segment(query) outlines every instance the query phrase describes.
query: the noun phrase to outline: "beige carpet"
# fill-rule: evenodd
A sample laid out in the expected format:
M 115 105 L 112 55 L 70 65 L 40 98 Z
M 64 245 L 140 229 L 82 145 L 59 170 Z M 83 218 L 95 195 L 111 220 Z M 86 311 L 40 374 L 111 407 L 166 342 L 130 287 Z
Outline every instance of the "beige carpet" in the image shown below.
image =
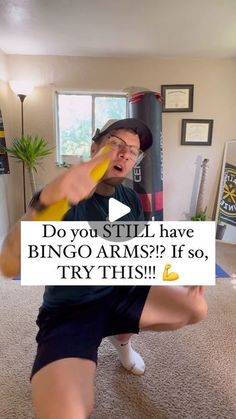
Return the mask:
M 207 290 L 207 297 L 209 304 L 209 314 L 207 320 L 198 325 L 189 327 L 176 332 L 160 333 L 144 333 L 134 339 L 134 344 L 144 357 L 146 362 L 146 374 L 142 377 L 135 377 L 127 373 L 120 367 L 113 349 L 105 339 L 100 349 L 100 359 L 98 368 L 96 392 L 96 408 L 92 418 L 99 419 L 236 419 L 236 290 L 229 279 L 219 280 L 218 285 Z M 28 380 L 35 351 L 34 337 L 36 330 L 34 321 L 41 298 L 42 288 L 35 287 L 23 288 L 18 281 L 6 281 L 0 280 L 0 315 L 1 319 L 0 340 L 0 419 L 28 419 L 33 418 L 30 396 L 30 385 Z

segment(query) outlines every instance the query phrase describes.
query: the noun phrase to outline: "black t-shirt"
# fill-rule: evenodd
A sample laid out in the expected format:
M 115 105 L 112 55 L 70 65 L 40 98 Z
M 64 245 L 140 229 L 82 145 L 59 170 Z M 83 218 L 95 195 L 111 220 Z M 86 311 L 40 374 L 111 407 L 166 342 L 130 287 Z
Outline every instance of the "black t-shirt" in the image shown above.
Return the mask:
M 123 217 L 118 220 L 121 221 L 144 221 L 144 216 L 141 203 L 135 191 L 122 185 L 118 185 L 115 189 L 113 196 L 103 196 L 96 193 L 91 197 L 72 207 L 66 214 L 64 218 L 65 221 L 105 221 L 108 214 L 108 204 L 109 198 L 113 197 L 124 204 L 130 207 L 131 211 Z M 56 308 L 67 305 L 76 304 L 83 302 L 87 302 L 95 300 L 111 292 L 113 286 L 46 286 L 43 301 L 43 306 L 47 308 Z

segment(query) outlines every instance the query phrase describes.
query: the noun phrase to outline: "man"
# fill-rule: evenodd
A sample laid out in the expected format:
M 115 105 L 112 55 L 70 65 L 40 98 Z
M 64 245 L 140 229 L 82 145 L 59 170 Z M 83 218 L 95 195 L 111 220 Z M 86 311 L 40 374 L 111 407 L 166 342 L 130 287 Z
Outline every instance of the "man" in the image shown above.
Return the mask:
M 98 346 L 104 336 L 113 336 L 112 341 L 118 350 L 121 361 L 125 367 L 131 361 L 136 369 L 144 370 L 142 358 L 132 350 L 129 339 L 130 334 L 143 330 L 163 331 L 174 330 L 186 325 L 194 323 L 205 317 L 207 310 L 202 287 L 151 287 L 147 286 L 129 287 L 88 287 L 46 287 L 43 306 L 41 307 L 37 323 L 40 329 L 37 336 L 38 350 L 32 373 L 32 382 L 33 398 L 37 419 L 53 418 L 58 419 L 88 418 L 93 408 L 94 392 L 94 383 Z M 34 219 L 41 208 L 49 206 L 65 198 L 74 205 L 65 216 L 65 220 L 106 220 L 107 214 L 108 199 L 112 196 L 133 207 L 131 213 L 126 220 L 143 220 L 143 215 L 139 200 L 133 191 L 123 187 L 120 183 L 121 179 L 125 178 L 142 154 L 152 143 L 152 136 L 146 125 L 141 121 L 130 118 L 109 124 L 94 136 L 91 150 L 92 160 L 73 167 L 46 186 L 36 198 L 24 219 Z M 0 269 L 9 276 L 19 273 L 20 265 L 19 234 L 20 228 L 18 223 L 5 240 L 0 259 Z M 101 182 L 96 186 L 90 175 L 93 169 L 109 157 L 109 167 Z M 108 144 L 110 150 L 105 154 L 100 153 Z M 120 345 L 123 340 L 125 345 Z

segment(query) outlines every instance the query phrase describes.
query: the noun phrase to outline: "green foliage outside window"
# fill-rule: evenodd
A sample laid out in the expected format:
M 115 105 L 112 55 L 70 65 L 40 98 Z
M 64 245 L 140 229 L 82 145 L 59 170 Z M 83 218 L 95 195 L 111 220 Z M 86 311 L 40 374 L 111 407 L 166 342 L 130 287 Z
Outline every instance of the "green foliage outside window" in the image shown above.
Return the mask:
M 100 128 L 110 119 L 121 119 L 126 117 L 127 113 L 127 100 L 125 96 L 111 96 L 72 94 L 66 94 L 58 93 L 58 130 L 59 136 L 58 140 L 59 150 L 59 160 L 61 155 L 75 155 L 82 156 L 83 160 L 87 160 L 90 156 L 90 150 L 92 134 L 95 128 Z

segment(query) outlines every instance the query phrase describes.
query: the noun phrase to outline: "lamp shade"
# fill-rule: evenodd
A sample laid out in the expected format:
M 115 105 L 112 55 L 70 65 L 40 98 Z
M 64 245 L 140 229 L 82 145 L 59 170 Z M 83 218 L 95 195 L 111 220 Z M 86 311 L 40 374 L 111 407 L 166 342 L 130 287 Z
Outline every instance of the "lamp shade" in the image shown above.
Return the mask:
M 9 82 L 11 88 L 18 96 L 19 94 L 27 96 L 28 95 L 32 92 L 32 91 L 34 87 L 32 82 L 26 81 L 15 80 Z

